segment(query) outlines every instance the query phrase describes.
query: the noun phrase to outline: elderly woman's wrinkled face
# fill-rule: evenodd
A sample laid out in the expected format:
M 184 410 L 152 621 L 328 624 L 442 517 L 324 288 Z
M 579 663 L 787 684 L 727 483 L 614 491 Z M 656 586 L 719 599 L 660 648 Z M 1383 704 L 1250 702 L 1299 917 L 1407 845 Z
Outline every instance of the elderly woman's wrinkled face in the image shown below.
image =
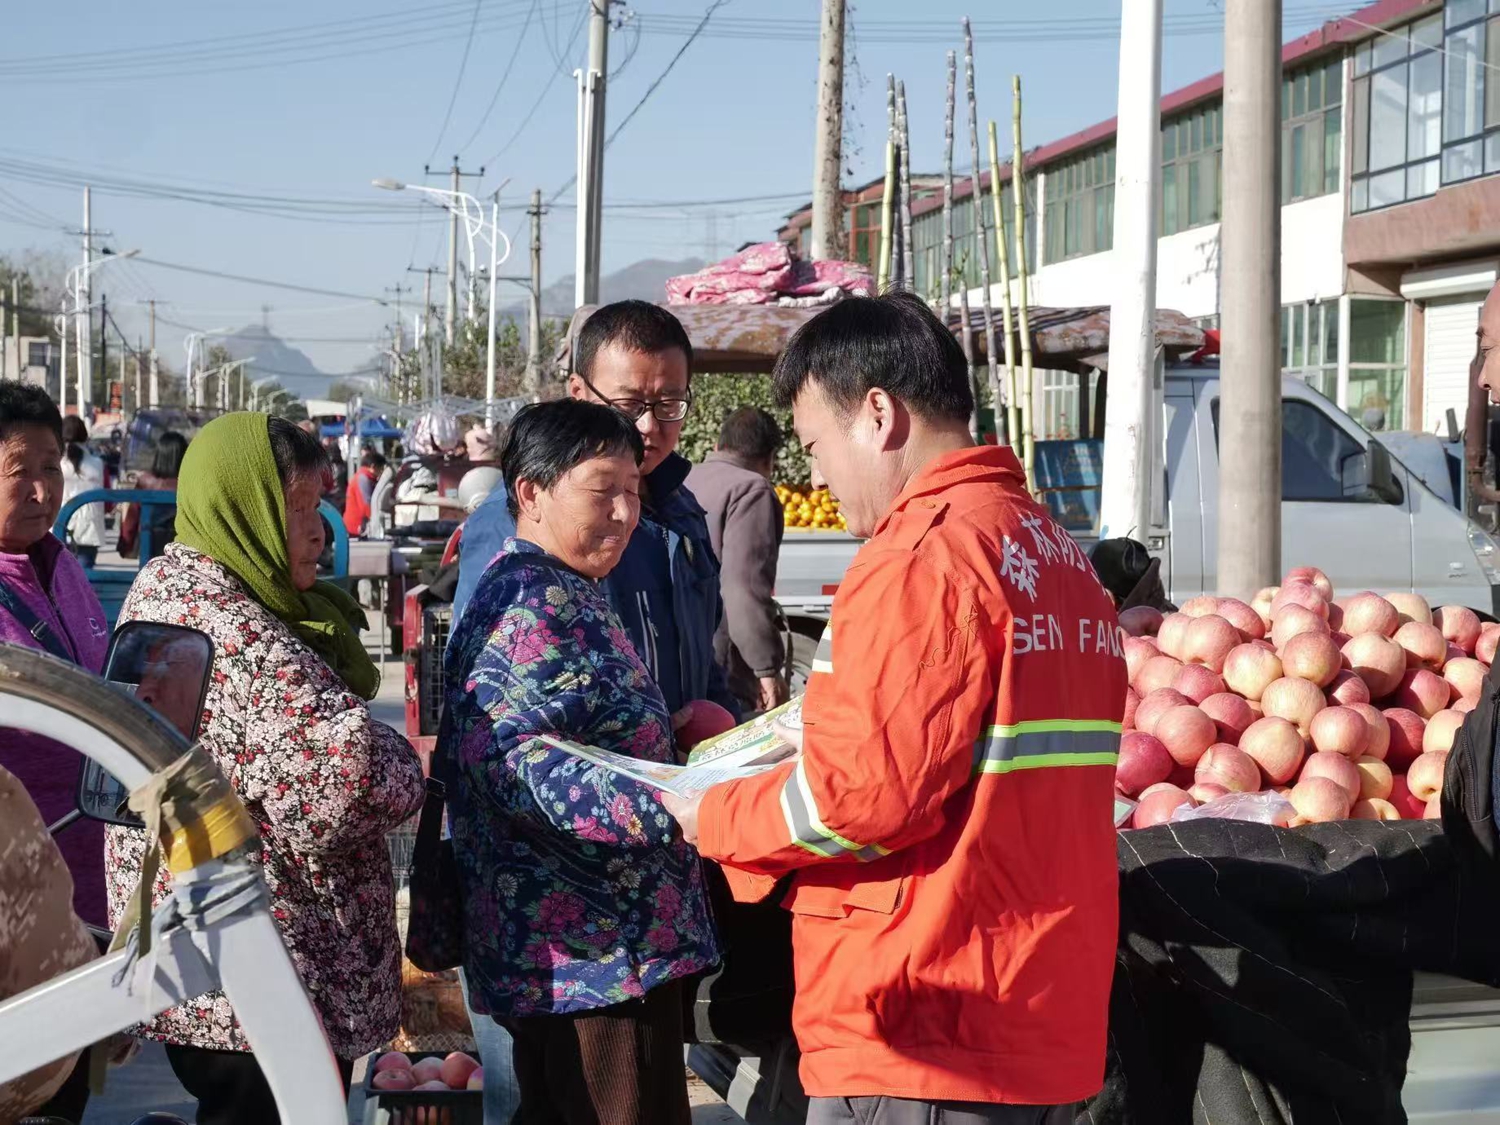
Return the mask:
M 617 564 L 639 519 L 640 469 L 629 455 L 590 457 L 561 476 L 550 488 L 544 489 L 525 479 L 517 481 L 516 492 L 521 511 L 518 534 L 530 539 L 579 572 L 597 580 L 607 576 Z
M 295 478 L 285 489 L 287 547 L 293 585 L 300 591 L 308 590 L 316 583 L 318 560 L 326 543 L 323 522 L 318 510 L 325 483 L 322 477 L 316 474 L 304 474 Z
M 62 502 L 63 482 L 61 466 L 62 450 L 54 433 L 46 426 L 24 425 L 14 428 L 0 444 L 0 552 L 17 554 L 26 552 L 47 534 L 59 514 Z

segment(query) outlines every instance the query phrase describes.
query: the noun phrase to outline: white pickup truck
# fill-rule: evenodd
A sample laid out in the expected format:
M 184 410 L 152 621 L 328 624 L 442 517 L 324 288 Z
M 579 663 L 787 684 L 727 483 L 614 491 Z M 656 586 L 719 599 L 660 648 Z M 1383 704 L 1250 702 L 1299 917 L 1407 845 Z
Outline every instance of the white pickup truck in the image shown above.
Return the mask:
M 1283 379 L 1283 477 L 1282 540 L 1283 567 L 1317 565 L 1329 575 L 1338 592 L 1414 590 L 1435 605 L 1462 603 L 1492 621 L 1500 604 L 1500 544 L 1389 453 L 1378 439 L 1301 379 Z M 1147 547 L 1162 562 L 1161 575 L 1170 598 L 1179 604 L 1192 596 L 1216 591 L 1219 464 L 1217 455 L 1218 367 L 1211 364 L 1167 366 L 1162 381 L 1160 426 L 1153 447 L 1153 522 Z M 845 532 L 788 530 L 780 552 L 777 593 L 793 635 L 793 669 L 804 677 L 826 620 L 833 592 L 861 544 Z M 1086 550 L 1096 542 L 1097 529 L 1073 529 Z

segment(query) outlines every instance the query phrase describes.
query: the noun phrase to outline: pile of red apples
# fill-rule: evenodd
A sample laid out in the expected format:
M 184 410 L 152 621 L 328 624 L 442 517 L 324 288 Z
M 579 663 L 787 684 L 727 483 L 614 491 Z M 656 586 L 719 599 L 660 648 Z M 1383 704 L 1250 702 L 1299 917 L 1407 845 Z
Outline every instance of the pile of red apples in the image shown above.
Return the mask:
M 1500 624 L 1484 624 L 1472 610 L 1452 605 L 1434 609 L 1418 594 L 1365 592 L 1337 600 L 1324 572 L 1307 567 L 1291 570 L 1281 586 L 1262 589 L 1251 602 L 1208 596 L 1193 598 L 1174 614 L 1139 606 L 1120 612 L 1130 682 L 1116 780 L 1118 791 L 1139 802 L 1128 827 L 1145 828 L 1169 821 L 1180 807 L 1195 807 L 1233 793 L 1274 791 L 1286 797 L 1292 810 L 1287 826 L 1352 819 L 1436 819 L 1449 751 L 1468 711 L 1476 706 L 1500 640 Z

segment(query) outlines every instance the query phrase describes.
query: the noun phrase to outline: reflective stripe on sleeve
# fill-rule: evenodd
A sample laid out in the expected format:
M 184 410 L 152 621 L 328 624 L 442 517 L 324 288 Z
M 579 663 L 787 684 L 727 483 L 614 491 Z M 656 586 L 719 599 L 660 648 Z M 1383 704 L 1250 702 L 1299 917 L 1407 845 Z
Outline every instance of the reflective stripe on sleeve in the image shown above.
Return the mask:
M 805 775 L 803 762 L 799 761 L 784 785 L 780 800 L 783 813 L 793 843 L 818 856 L 833 858 L 851 854 L 862 861 L 869 861 L 888 854 L 888 850 L 877 845 L 862 845 L 849 840 L 827 828 L 819 816 L 814 798 Z
M 1117 762 L 1122 724 L 1103 720 L 1039 720 L 989 727 L 976 745 L 974 769 L 979 774 L 1002 774 L 1026 769 L 1104 765 L 1114 766 Z
M 823 631 L 811 664 L 810 671 L 821 673 L 833 673 L 832 627 L 830 623 Z

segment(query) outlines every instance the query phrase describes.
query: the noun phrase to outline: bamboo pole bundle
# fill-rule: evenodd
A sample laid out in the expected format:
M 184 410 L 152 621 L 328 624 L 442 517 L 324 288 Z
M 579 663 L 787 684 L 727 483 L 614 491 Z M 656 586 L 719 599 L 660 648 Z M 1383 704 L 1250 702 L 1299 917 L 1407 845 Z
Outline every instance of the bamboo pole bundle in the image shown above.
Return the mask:
M 945 121 L 942 228 L 943 246 L 940 262 L 940 315 L 946 325 L 951 304 L 951 287 L 954 251 L 952 206 L 953 202 L 953 151 L 956 69 L 956 55 L 950 50 L 947 54 L 947 91 Z
M 1000 183 L 999 149 L 996 123 L 992 119 L 988 124 L 989 153 L 992 185 L 992 203 L 997 244 L 1005 370 L 1006 443 L 1013 449 L 1018 448 L 1020 440 L 1019 407 L 1017 396 L 1015 343 L 1010 285 L 1009 244 Z M 1013 192 L 1015 178 L 1013 170 Z M 997 414 L 997 432 L 999 427 Z
M 1035 441 L 1033 357 L 1029 318 L 1029 290 L 1025 222 L 1025 185 L 1024 152 L 1022 141 L 1022 96 L 1020 75 L 1012 75 L 1013 97 L 1012 129 L 1013 135 L 1013 159 L 1012 166 L 1017 253 L 1018 295 L 1018 325 L 1022 358 L 1022 436 L 1024 452 L 1023 463 L 1028 485 L 1035 488 Z
M 1003 400 L 999 371 L 990 287 L 991 281 L 988 227 L 981 192 L 980 142 L 977 121 L 977 105 L 972 28 L 966 15 L 961 22 L 964 30 L 966 98 L 972 163 L 971 174 L 971 194 L 975 236 L 980 272 L 981 294 L 980 299 L 986 346 L 988 383 L 997 438 L 1004 432 L 1000 423 Z M 992 178 L 992 191 L 997 199 L 1000 188 L 998 180 Z
M 895 251 L 893 239 L 895 233 L 893 219 L 897 186 L 896 181 L 896 148 L 897 142 L 895 86 L 894 74 L 887 73 L 887 96 L 888 138 L 886 144 L 885 176 L 881 210 L 881 237 L 877 262 L 877 292 L 884 292 L 890 287 Z
M 900 273 L 905 288 L 915 289 L 914 250 L 912 238 L 911 189 L 910 182 L 909 133 L 904 82 L 897 81 L 897 139 L 899 156 L 901 255 L 902 265 Z

